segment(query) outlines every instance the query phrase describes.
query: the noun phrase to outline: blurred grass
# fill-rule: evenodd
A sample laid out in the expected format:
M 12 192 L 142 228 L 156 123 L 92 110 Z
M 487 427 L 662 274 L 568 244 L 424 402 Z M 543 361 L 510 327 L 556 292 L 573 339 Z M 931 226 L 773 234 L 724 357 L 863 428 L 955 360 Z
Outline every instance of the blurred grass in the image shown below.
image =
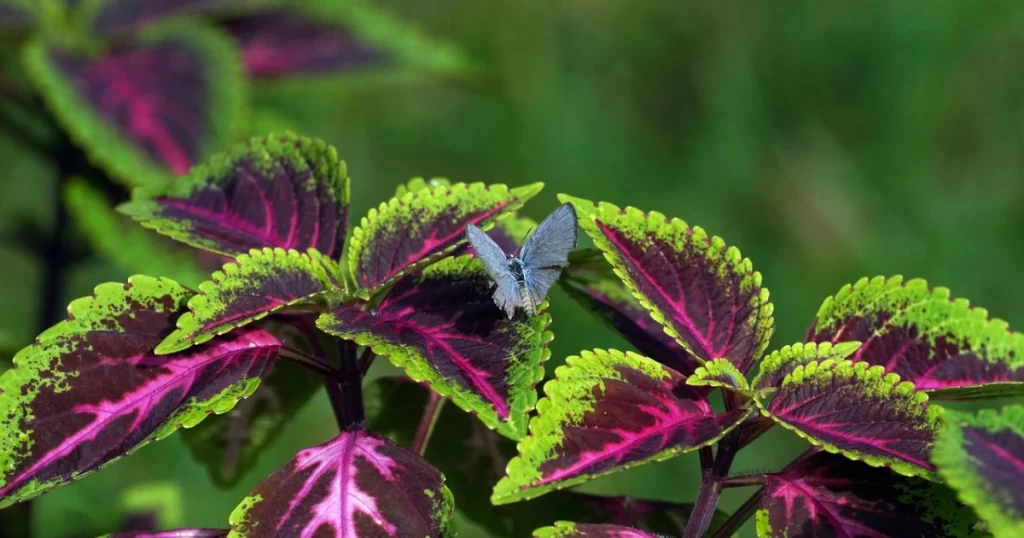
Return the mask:
M 397 184 L 415 176 L 519 184 L 540 180 L 549 186 L 524 212 L 539 220 L 555 206 L 558 192 L 664 212 L 721 236 L 752 259 L 772 293 L 777 324 L 773 348 L 799 340 L 824 297 L 862 276 L 902 274 L 945 286 L 1019 329 L 1024 325 L 1024 288 L 1019 282 L 1024 259 L 1024 184 L 1021 173 L 1024 157 L 1024 4 L 1017 2 L 870 0 L 839 5 L 808 1 L 730 3 L 606 0 L 479 2 L 390 0 L 397 10 L 461 44 L 490 70 L 480 82 L 441 81 L 373 87 L 354 75 L 350 83 L 308 80 L 276 83 L 256 89 L 255 104 L 288 119 L 301 133 L 328 139 L 348 162 L 356 217 L 389 196 Z M 109 529 L 101 503 L 136 481 L 174 479 L 185 485 L 185 523 L 223 526 L 228 512 L 255 483 L 300 448 L 333 436 L 333 420 L 321 395 L 292 423 L 241 486 L 222 493 L 213 487 L 176 438 L 149 446 L 107 471 L 40 499 L 36 521 L 43 536 L 68 536 L 64 522 L 83 516 L 96 530 Z M 19 219 L 51 226 L 52 172 L 45 162 L 20 155 L 11 140 L 0 140 L 0 162 L 9 163 L 0 179 L 0 231 L 10 230 Z M 25 343 L 34 335 L 39 263 L 18 247 L 0 244 L 0 329 Z M 693 456 L 619 474 L 587 486 L 589 490 L 691 501 L 699 476 Z M 557 290 L 553 294 L 553 365 L 581 349 L 623 345 Z M 773 431 L 737 459 L 736 470 L 776 468 L 802 449 L 803 443 L 783 431 Z M 67 299 L 87 294 L 96 283 L 126 277 L 101 261 L 91 261 L 73 271 Z M 745 498 L 729 491 L 722 504 L 732 509 Z

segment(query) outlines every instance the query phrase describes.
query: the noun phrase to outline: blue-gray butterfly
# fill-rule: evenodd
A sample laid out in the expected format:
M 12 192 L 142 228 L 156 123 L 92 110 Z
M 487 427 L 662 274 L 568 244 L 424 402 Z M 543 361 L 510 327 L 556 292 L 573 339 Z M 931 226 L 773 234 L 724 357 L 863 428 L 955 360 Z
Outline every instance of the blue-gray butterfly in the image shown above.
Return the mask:
M 510 320 L 513 316 L 517 307 L 523 308 L 529 316 L 534 314 L 538 305 L 544 300 L 550 288 L 558 279 L 561 272 L 568 264 L 568 255 L 577 245 L 577 216 L 571 204 L 563 204 L 542 221 L 520 250 L 519 255 L 505 253 L 502 248 L 480 229 L 472 224 L 467 224 L 466 230 L 468 239 L 487 272 L 497 285 L 493 297 L 495 304 L 507 314 Z

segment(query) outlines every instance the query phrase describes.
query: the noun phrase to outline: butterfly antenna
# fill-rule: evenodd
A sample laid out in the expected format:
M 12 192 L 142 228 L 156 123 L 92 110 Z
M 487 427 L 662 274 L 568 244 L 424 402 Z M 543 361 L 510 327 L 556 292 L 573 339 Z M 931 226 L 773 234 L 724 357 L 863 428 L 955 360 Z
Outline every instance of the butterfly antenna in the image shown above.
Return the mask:
M 535 227 L 531 227 L 524 235 L 520 242 L 520 244 L 525 244 L 526 240 L 531 234 L 534 231 Z M 521 250 L 522 246 L 517 249 L 517 253 Z

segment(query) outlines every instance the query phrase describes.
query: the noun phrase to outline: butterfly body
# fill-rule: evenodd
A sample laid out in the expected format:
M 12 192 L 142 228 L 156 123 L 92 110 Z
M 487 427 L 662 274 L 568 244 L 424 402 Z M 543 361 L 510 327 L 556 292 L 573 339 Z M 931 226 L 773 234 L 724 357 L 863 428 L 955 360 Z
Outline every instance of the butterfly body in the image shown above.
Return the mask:
M 495 304 L 504 311 L 511 320 L 517 308 L 521 308 L 529 315 L 533 315 L 562 271 L 568 264 L 568 254 L 577 245 L 577 222 L 575 212 L 570 204 L 563 204 L 544 220 L 523 246 L 518 256 L 507 254 L 479 228 L 471 224 L 467 224 L 467 236 L 477 256 L 496 285 L 493 297 Z

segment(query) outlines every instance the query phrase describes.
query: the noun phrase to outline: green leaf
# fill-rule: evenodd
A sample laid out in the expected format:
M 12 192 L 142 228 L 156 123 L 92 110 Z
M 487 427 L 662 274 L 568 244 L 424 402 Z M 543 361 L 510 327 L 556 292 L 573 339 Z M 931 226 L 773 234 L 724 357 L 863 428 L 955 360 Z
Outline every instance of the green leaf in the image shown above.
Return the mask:
M 202 269 L 193 251 L 183 251 L 176 245 L 138 226 L 128 218 L 117 213 L 103 194 L 81 179 L 73 178 L 67 182 L 64 195 L 67 208 L 72 219 L 95 251 L 99 252 L 122 270 L 130 274 L 145 274 L 166 276 L 187 286 L 194 287 L 207 278 L 207 272 Z
M 770 390 L 779 386 L 788 374 L 792 372 L 797 366 L 813 362 L 818 362 L 830 359 L 839 360 L 846 359 L 860 347 L 860 342 L 844 342 L 833 345 L 827 342 L 819 344 L 811 343 L 798 343 L 786 346 L 766 356 L 760 363 L 760 369 L 752 384 L 755 390 L 760 391 Z
M 750 414 L 747 408 L 716 414 L 702 394 L 686 386 L 684 376 L 644 356 L 612 350 L 593 350 L 567 358 L 566 365 L 557 369 L 555 378 L 544 385 L 545 397 L 537 403 L 538 414 L 530 421 L 530 435 L 518 443 L 519 455 L 508 463 L 506 476 L 495 486 L 491 499 L 494 504 L 503 504 L 531 498 L 588 481 L 598 477 L 651 462 L 662 461 L 716 442 Z
M 686 222 L 655 212 L 646 213 L 631 207 L 623 209 L 605 202 L 598 203 L 561 194 L 559 200 L 573 204 L 577 211 L 581 228 L 589 235 L 611 264 L 613 269 L 655 320 L 665 326 L 666 332 L 698 360 L 728 359 L 743 373 L 747 373 L 767 347 L 774 327 L 773 307 L 768 300 L 768 292 L 761 284 L 761 276 L 735 247 L 727 247 L 722 238 L 710 236 L 700 227 L 691 227 Z
M 60 49 L 40 37 L 26 46 L 24 55 L 27 71 L 54 115 L 89 158 L 118 181 L 128 186 L 154 184 L 187 172 L 189 168 L 238 138 L 244 126 L 247 95 L 240 59 L 232 42 L 218 30 L 193 21 L 174 21 L 146 30 L 133 42 L 114 49 L 99 57 L 85 57 Z
M 750 386 L 743 374 L 730 362 L 725 359 L 717 359 L 706 362 L 695 370 L 694 374 L 687 379 L 687 384 L 691 386 L 700 386 L 719 387 L 741 393 L 746 394 L 750 392 Z
M 300 137 L 291 132 L 281 132 L 251 139 L 213 157 L 203 165 L 193 169 L 188 176 L 177 180 L 135 190 L 132 201 L 117 208 L 143 225 L 171 238 L 201 249 L 232 257 L 263 247 L 303 250 L 313 248 L 333 259 L 341 252 L 347 230 L 349 206 L 349 183 L 345 163 L 340 160 L 335 149 L 321 140 Z
M 472 223 L 486 230 L 495 222 L 509 217 L 544 187 L 539 183 L 511 189 L 501 184 L 490 185 L 458 183 L 450 186 L 439 186 L 414 192 L 407 192 L 400 198 L 393 198 L 370 212 L 353 231 L 348 257 L 351 271 L 359 288 L 357 294 L 367 297 L 399 277 L 436 260 L 451 252 L 465 242 L 465 225 Z
M 1012 405 L 999 410 L 983 410 L 974 416 L 947 411 L 944 416 L 944 425 L 941 429 L 932 454 L 932 460 L 938 468 L 939 473 L 958 494 L 962 501 L 973 508 L 984 521 L 995 538 L 1016 538 L 1024 535 L 1024 405 Z
M 242 255 L 213 274 L 210 280 L 199 285 L 199 293 L 188 301 L 189 312 L 178 318 L 177 327 L 155 350 L 159 354 L 173 353 L 201 343 L 279 311 L 300 310 L 304 307 L 324 300 L 328 293 L 344 293 L 344 281 L 339 265 L 313 249 L 304 254 L 294 250 L 264 248 Z
M 901 378 L 914 383 L 918 390 L 928 391 L 933 399 L 962 399 L 1024 395 L 1024 334 L 1011 331 L 1005 321 L 990 317 L 985 309 L 970 306 L 968 300 L 952 298 L 949 290 L 941 287 L 932 288 L 922 279 L 903 280 L 899 275 L 887 279 L 880 276 L 872 279 L 863 278 L 853 285 L 846 285 L 836 295 L 825 299 L 807 336 L 807 341 L 822 342 L 860 341 L 864 344 L 850 359 L 886 367 L 886 371 L 898 374 Z
M 927 406 L 927 394 L 915 391 L 912 383 L 900 381 L 898 375 L 885 373 L 881 366 L 871 367 L 868 363 L 829 359 L 824 361 L 798 365 L 787 375 L 767 402 L 761 393 L 755 400 L 762 413 L 824 450 L 877 467 L 888 467 L 905 476 L 928 476 L 935 470 L 928 458 L 939 424 L 940 408 Z
M 316 325 L 326 332 L 371 348 L 377 355 L 386 355 L 394 365 L 402 368 L 414 380 L 428 383 L 437 393 L 449 398 L 458 406 L 474 414 L 486 425 L 513 439 L 526 436 L 528 413 L 538 401 L 535 386 L 544 376 L 543 364 L 551 355 L 546 345 L 554 338 L 547 329 L 551 321 L 544 302 L 533 316 L 520 315 L 510 319 L 492 302 L 493 283 L 479 260 L 468 256 L 448 258 L 398 280 L 379 304 L 373 307 L 358 300 L 339 306 L 321 316 Z

